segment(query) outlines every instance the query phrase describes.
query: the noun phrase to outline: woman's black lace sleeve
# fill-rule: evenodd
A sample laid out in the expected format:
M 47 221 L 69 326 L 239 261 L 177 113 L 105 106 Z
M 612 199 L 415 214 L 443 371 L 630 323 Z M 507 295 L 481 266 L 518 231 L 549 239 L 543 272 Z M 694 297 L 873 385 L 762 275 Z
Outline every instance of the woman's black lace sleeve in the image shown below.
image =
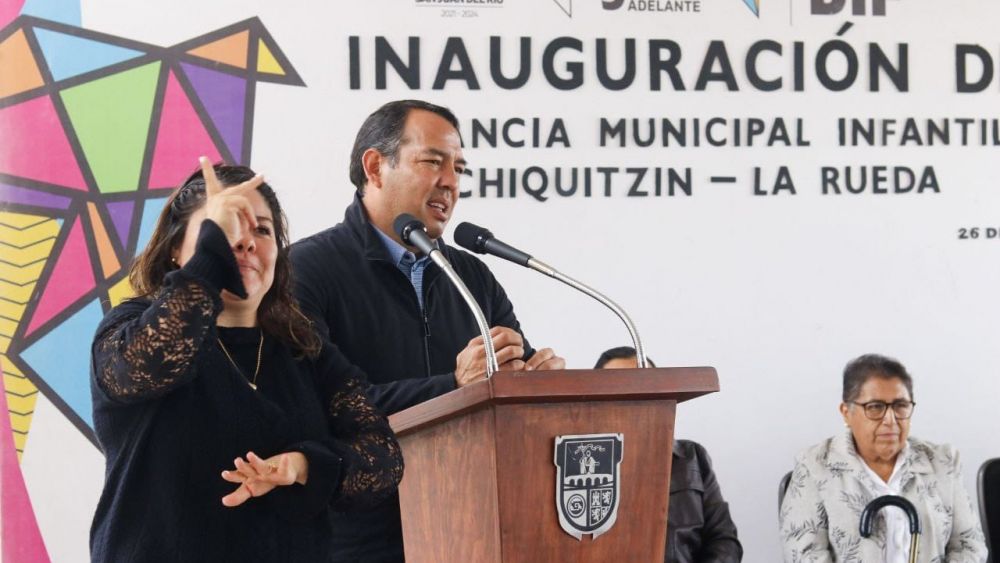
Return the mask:
M 339 444 L 337 452 L 342 459 L 342 482 L 333 503 L 334 508 L 342 510 L 353 507 L 374 505 L 394 492 L 403 475 L 403 461 L 400 447 L 385 417 L 372 404 L 365 393 L 360 370 L 354 366 L 334 347 L 328 344 L 323 350 L 321 366 L 321 386 L 326 392 L 326 406 L 330 429 L 333 437 Z
M 131 300 L 119 305 L 108 314 L 98 328 L 92 348 L 93 373 L 98 387 L 113 401 L 132 403 L 159 397 L 194 377 L 193 362 L 222 308 L 221 289 L 226 288 L 238 294 L 244 293 L 239 271 L 224 234 L 212 221 L 202 223 L 195 254 L 182 268 L 168 274 L 162 289 L 153 300 Z

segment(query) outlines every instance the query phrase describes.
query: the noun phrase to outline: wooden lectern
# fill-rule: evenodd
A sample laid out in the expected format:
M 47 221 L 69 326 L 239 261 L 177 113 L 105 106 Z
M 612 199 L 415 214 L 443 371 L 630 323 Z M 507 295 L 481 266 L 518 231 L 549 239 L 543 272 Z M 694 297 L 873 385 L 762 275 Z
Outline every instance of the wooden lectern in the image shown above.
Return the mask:
M 669 479 L 676 403 L 719 390 L 717 375 L 713 367 L 609 370 L 570 370 L 539 372 L 503 372 L 390 416 L 389 420 L 402 446 L 406 469 L 399 489 L 406 559 L 408 563 L 552 562 L 663 561 L 669 493 Z M 619 433 L 623 436 L 616 524 L 597 538 L 585 534 L 580 541 L 563 530 L 559 522 L 554 451 L 556 436 Z

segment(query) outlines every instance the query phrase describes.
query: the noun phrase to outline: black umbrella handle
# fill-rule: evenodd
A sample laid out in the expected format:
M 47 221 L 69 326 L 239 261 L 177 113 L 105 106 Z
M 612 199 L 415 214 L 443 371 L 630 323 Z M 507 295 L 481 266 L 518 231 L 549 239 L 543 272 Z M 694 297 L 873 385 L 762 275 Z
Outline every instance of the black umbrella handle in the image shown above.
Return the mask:
M 862 513 L 860 523 L 860 533 L 862 537 L 867 538 L 871 536 L 873 518 L 885 506 L 896 506 L 904 510 L 909 520 L 911 539 L 909 562 L 916 563 L 921 527 L 916 509 L 912 503 L 903 497 L 895 495 L 885 495 L 874 499 L 867 504 Z
M 876 498 L 867 504 L 862 513 L 860 523 L 860 533 L 862 537 L 866 538 L 870 537 L 872 530 L 872 523 L 875 516 L 881 509 L 887 506 L 896 506 L 902 509 L 908 517 L 910 530 L 911 534 L 921 534 L 921 527 L 916 509 L 910 501 L 900 496 L 894 495 L 887 495 Z

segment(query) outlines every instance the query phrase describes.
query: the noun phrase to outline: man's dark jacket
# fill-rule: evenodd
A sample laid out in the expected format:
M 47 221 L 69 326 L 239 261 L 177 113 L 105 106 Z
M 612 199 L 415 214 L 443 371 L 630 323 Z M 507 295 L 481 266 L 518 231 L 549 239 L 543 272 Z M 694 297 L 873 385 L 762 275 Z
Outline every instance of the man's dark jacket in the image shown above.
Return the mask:
M 457 355 L 480 330 L 462 298 L 437 265 L 429 264 L 423 276 L 423 311 L 409 279 L 393 264 L 383 242 L 369 222 L 359 197 L 354 201 L 347 209 L 342 223 L 295 243 L 291 248 L 296 295 L 305 313 L 315 320 L 319 328 L 347 358 L 368 376 L 369 396 L 384 413 L 389 415 L 455 389 L 454 369 Z M 403 555 L 398 495 L 371 512 L 340 513 L 335 517 L 334 561 L 402 561 Z M 490 326 L 505 326 L 521 332 L 513 308 L 502 287 L 479 258 L 438 241 L 441 250 L 475 297 Z M 525 359 L 534 352 L 525 340 Z
M 711 461 L 706 451 L 700 444 L 686 440 L 675 440 L 671 474 L 666 553 L 665 563 L 738 563 L 742 558 L 742 547 L 737 537 L 737 531 L 711 466 Z

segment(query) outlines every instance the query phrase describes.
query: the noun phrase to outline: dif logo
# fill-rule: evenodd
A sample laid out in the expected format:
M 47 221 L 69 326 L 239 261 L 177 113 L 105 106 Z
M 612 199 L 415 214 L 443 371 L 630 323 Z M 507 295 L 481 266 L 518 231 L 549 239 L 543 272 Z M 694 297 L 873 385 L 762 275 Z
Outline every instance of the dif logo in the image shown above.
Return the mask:
M 886 0 L 811 0 L 811 13 L 814 15 L 833 15 L 841 13 L 850 3 L 851 15 L 860 16 L 868 15 L 868 9 L 870 6 L 870 14 L 874 16 L 886 16 Z

